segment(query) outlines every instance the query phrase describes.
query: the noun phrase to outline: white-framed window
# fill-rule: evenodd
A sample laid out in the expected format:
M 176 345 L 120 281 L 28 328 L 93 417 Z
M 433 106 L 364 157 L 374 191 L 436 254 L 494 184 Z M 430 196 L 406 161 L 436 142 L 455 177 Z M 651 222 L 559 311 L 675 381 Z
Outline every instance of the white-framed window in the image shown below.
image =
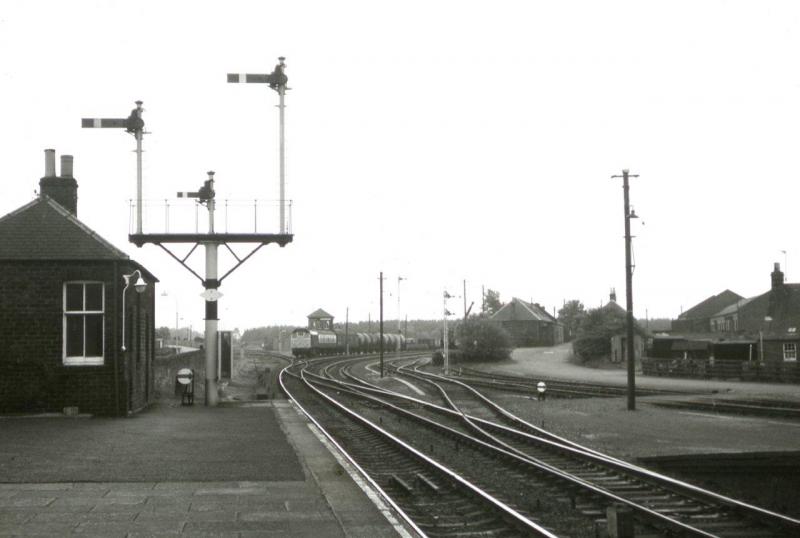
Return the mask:
M 797 361 L 797 351 L 795 343 L 783 343 L 783 355 L 784 361 Z
M 102 365 L 104 361 L 104 286 L 103 282 L 83 281 L 64 282 L 63 295 L 63 364 L 68 365 Z

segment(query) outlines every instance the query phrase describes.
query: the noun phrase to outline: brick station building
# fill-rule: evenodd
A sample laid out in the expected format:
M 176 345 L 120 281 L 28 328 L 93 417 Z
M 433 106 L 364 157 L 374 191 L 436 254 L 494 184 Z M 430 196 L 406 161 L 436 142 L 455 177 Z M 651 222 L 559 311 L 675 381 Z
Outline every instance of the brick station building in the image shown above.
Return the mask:
M 45 177 L 41 178 L 39 196 L 31 202 L 0 218 L 0 413 L 59 412 L 66 407 L 77 407 L 81 413 L 110 416 L 123 416 L 142 409 L 154 400 L 153 381 L 155 284 L 157 280 L 150 272 L 77 219 L 77 183 L 72 174 L 72 156 L 61 156 L 61 176 L 55 176 L 55 150 L 45 150 Z M 133 284 L 143 281 L 149 285 L 140 293 Z M 124 275 L 133 275 L 138 270 L 127 289 Z M 125 296 L 125 309 L 123 313 L 123 292 Z M 125 330 L 123 343 L 123 315 Z

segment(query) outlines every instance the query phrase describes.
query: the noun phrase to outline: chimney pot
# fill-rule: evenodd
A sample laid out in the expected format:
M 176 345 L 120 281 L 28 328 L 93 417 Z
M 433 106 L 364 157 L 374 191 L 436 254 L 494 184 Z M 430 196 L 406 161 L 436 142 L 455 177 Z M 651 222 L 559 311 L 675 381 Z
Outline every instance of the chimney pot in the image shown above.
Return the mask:
M 44 177 L 56 177 L 55 156 L 55 149 L 45 149 L 45 172 Z
M 61 155 L 61 177 L 72 178 L 73 176 L 73 155 Z
M 56 176 L 55 161 L 55 149 L 45 149 L 46 163 L 45 176 L 40 179 L 39 184 L 39 191 L 41 196 L 45 196 L 52 199 L 74 215 L 77 216 L 77 192 L 78 186 L 76 181 L 73 176 L 73 157 L 69 155 L 65 155 L 61 157 L 61 167 L 62 177 Z

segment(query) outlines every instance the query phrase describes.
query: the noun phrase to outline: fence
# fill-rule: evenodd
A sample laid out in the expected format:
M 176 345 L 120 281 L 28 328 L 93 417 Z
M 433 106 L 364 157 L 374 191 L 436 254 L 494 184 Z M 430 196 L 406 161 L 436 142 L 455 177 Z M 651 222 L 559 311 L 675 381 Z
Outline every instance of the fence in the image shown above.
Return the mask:
M 643 375 L 705 379 L 737 379 L 744 381 L 788 383 L 800 383 L 800 369 L 797 362 L 767 362 L 732 360 L 657 358 L 643 358 L 642 363 Z

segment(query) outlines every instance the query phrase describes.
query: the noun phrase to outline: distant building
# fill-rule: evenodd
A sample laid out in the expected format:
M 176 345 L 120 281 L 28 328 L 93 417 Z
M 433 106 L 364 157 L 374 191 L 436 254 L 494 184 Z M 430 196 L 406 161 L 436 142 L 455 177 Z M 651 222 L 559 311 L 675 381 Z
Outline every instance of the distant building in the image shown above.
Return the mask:
M 618 363 L 626 363 L 628 354 L 627 341 L 627 336 L 624 334 L 613 335 L 611 339 L 611 362 Z M 645 340 L 638 334 L 634 334 L 634 354 L 635 358 L 640 359 L 645 355 Z
M 649 356 L 658 359 L 682 359 L 686 361 L 707 361 L 703 366 L 708 374 L 717 375 L 715 368 L 729 376 L 744 376 L 754 380 L 758 375 L 773 380 L 800 381 L 800 369 L 796 363 L 800 346 L 800 284 L 786 283 L 779 263 L 775 263 L 770 278 L 770 290 L 755 297 L 741 298 L 728 290 L 703 302 L 683 314 L 674 324 L 683 327 L 681 331 L 674 330 L 669 337 L 658 335 L 653 337 L 649 347 Z M 719 362 L 741 363 L 736 367 L 728 365 L 723 369 Z M 732 301 L 710 314 L 711 308 L 729 301 Z
M 737 330 L 763 343 L 763 361 L 778 363 L 787 362 L 796 362 L 800 345 L 800 294 L 800 284 L 784 283 L 784 276 L 779 263 L 775 263 L 771 278 L 770 290 L 749 300 L 739 307 L 737 314 Z
M 511 302 L 507 303 L 491 316 L 490 320 L 500 325 L 511 335 L 514 347 L 550 346 L 560 344 L 564 342 L 563 326 L 541 306 L 535 303 L 529 303 L 514 297 Z
M 706 333 L 711 332 L 711 319 L 719 312 L 729 306 L 744 298 L 728 289 L 718 294 L 708 298 L 679 315 L 677 319 L 672 322 L 672 333 Z
M 72 174 L 72 156 L 61 156 L 61 176 L 55 176 L 55 150 L 46 150 L 45 175 L 40 181 L 40 194 L 35 200 L 0 218 L 0 380 L 0 412 L 62 411 L 66 407 L 78 407 L 80 412 L 101 415 L 121 416 L 142 409 L 153 400 L 153 360 L 155 349 L 154 307 L 156 277 L 77 219 L 77 183 Z M 127 289 L 123 313 L 124 275 L 132 275 L 137 269 L 148 286 L 139 294 L 132 285 Z
M 318 309 L 307 316 L 309 329 L 318 329 L 333 330 L 333 316 L 322 309 Z
M 627 342 L 627 323 L 619 333 L 611 337 L 611 353 L 610 358 L 613 363 L 627 362 L 628 349 Z M 606 311 L 627 320 L 627 310 L 616 302 L 616 293 L 614 288 L 612 288 L 609 297 L 609 302 L 600 308 Z M 638 334 L 634 333 L 634 356 L 639 359 L 644 356 L 645 350 L 645 344 L 643 338 Z M 639 326 L 638 322 L 634 319 L 634 325 Z

